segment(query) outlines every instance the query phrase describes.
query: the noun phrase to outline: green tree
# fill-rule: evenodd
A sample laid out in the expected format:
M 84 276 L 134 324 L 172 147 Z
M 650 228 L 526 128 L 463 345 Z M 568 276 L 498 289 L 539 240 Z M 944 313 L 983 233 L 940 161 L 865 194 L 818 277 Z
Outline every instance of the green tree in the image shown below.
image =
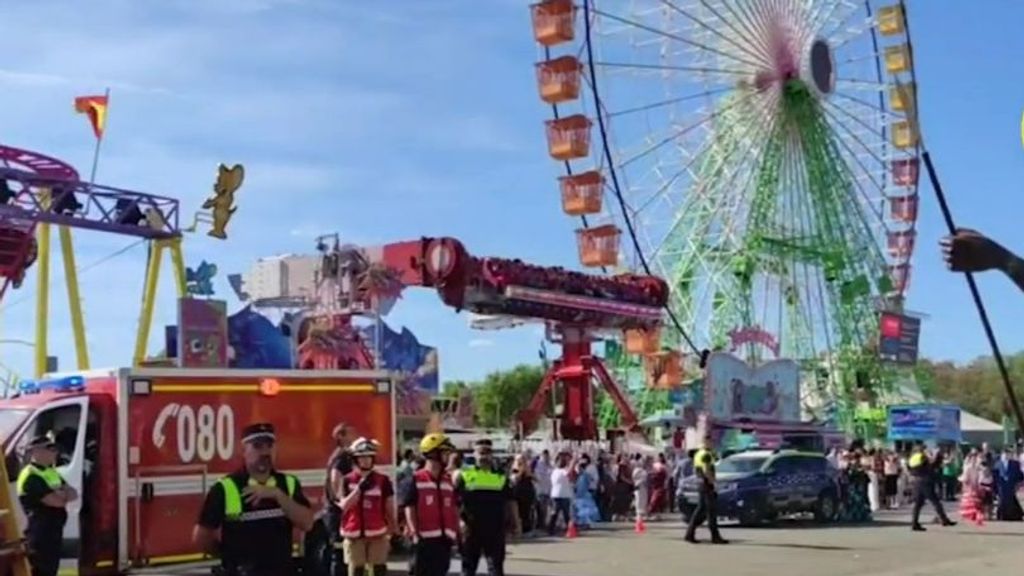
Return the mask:
M 523 364 L 510 369 L 491 372 L 480 382 L 450 381 L 445 383 L 441 395 L 447 397 L 458 397 L 462 390 L 467 388 L 472 389 L 476 423 L 480 426 L 492 428 L 503 428 L 511 425 L 516 412 L 527 405 L 541 384 L 546 370 L 542 366 Z

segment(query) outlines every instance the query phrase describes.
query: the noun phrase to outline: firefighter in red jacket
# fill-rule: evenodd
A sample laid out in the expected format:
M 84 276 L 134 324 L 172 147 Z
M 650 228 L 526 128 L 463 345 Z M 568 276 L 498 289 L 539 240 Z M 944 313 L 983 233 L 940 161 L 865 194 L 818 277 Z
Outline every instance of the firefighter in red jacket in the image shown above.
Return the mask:
M 374 470 L 378 446 L 376 441 L 359 437 L 349 448 L 356 465 L 355 470 L 344 476 L 342 481 L 340 507 L 342 511 L 341 532 L 345 557 L 349 576 L 365 576 L 367 566 L 372 566 L 374 576 L 387 574 L 387 561 L 391 535 L 395 529 L 393 498 L 394 490 L 389 477 Z
M 411 575 L 416 576 L 446 576 L 450 567 L 452 548 L 458 542 L 459 532 L 458 505 L 453 483 L 445 468 L 449 453 L 454 452 L 454 446 L 444 434 L 436 433 L 425 436 L 420 443 L 420 450 L 426 462 L 424 467 L 405 480 L 401 488 L 401 505 L 405 507 L 406 526 L 407 532 L 414 544 L 414 553 L 411 563 Z

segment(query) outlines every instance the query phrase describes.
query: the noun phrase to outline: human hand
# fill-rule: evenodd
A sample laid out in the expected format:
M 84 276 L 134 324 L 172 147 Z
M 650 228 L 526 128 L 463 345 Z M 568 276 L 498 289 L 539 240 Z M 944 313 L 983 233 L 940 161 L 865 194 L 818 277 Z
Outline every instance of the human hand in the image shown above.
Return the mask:
M 981 272 L 994 269 L 1001 269 L 1006 265 L 1009 255 L 1008 251 L 1001 245 L 975 230 L 961 228 L 952 236 L 946 236 L 940 240 L 943 257 L 949 269 L 955 272 Z
M 273 500 L 279 502 L 285 494 L 275 486 L 267 486 L 257 485 L 255 486 L 248 486 L 241 492 L 246 503 L 253 505 L 262 500 Z

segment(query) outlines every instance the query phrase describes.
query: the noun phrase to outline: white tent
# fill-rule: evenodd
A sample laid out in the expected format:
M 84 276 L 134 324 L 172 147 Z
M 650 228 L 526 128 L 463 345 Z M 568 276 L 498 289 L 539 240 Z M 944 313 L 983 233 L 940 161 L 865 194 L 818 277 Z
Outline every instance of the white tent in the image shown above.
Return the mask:
M 994 446 L 998 446 L 1002 444 L 1004 439 L 1004 431 L 1001 425 L 961 409 L 960 418 L 960 424 L 963 441 L 970 444 L 979 445 L 984 442 L 987 442 Z

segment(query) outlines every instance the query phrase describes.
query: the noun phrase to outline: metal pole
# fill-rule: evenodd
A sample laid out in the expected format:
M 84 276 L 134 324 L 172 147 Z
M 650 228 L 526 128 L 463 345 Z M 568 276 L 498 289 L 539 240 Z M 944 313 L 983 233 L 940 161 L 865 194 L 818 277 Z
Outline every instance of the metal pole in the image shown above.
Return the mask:
M 998 344 L 973 274 L 968 271 L 965 276 L 976 308 L 982 323 L 984 331 L 1003 381 L 1005 392 L 1017 421 L 1018 433 L 1024 432 L 1024 415 L 1012 385 L 1005 361 Z M 956 233 L 956 227 L 952 215 L 928 150 L 924 150 L 922 155 L 928 175 L 940 207 L 948 232 L 952 235 Z
M 105 91 L 106 107 L 104 114 L 104 123 L 103 130 L 97 138 L 95 147 L 94 148 L 94 154 L 91 168 L 89 181 L 90 185 L 94 184 L 96 176 L 98 165 L 99 156 L 103 139 L 103 136 L 109 115 L 109 106 L 110 90 L 108 87 Z

